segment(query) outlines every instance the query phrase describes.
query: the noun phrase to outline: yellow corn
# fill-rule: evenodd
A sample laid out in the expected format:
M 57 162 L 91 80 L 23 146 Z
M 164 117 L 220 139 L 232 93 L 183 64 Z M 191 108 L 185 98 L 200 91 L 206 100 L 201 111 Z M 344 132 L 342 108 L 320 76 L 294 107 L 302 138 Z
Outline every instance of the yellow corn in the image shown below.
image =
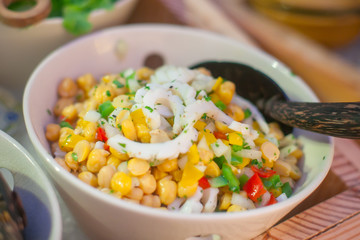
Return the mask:
M 218 131 L 222 133 L 230 133 L 234 131 L 229 128 L 228 127 L 227 125 L 219 121 L 215 121 L 215 126 L 217 130 Z
M 271 142 L 270 141 L 266 141 L 268 142 L 265 142 L 261 145 L 260 150 L 262 153 L 262 158 L 269 164 L 272 162 L 274 162 L 279 158 L 280 154 L 280 152 L 277 146 Z
M 114 77 L 111 75 L 104 75 L 101 79 L 102 82 L 105 83 L 109 83 L 114 80 Z
M 290 156 L 294 156 L 296 159 L 300 159 L 303 155 L 303 151 L 302 150 L 297 148 L 298 149 L 296 149 L 289 154 Z
M 78 115 L 76 107 L 72 104 L 67 106 L 62 110 L 62 116 L 64 116 L 66 120 L 68 120 L 72 121 L 76 119 Z
M 211 161 L 207 166 L 205 171 L 205 175 L 208 176 L 212 177 L 216 177 L 220 176 L 221 172 L 221 171 L 218 165 L 213 161 Z
M 129 159 L 129 157 L 127 153 L 122 153 L 111 147 L 109 147 L 109 149 L 110 153 L 116 157 L 121 161 L 124 161 Z
M 131 190 L 132 184 L 132 178 L 123 172 L 117 172 L 112 176 L 111 180 L 110 185 L 113 190 L 118 192 L 123 196 L 128 194 Z
M 152 172 L 154 177 L 155 177 L 156 180 L 162 179 L 162 178 L 167 176 L 168 174 L 166 172 L 162 171 L 157 168 L 153 168 Z
M 171 175 L 176 182 L 179 182 L 181 180 L 182 174 L 183 173 L 182 170 L 178 169 L 169 173 L 171 174 Z
M 240 133 L 236 132 L 233 132 L 228 134 L 229 143 L 233 145 L 237 145 L 242 146 L 243 144 L 243 138 Z
M 78 164 L 76 153 L 75 153 L 71 151 L 69 152 L 65 155 L 65 162 L 67 166 L 71 169 L 76 171 L 79 167 L 79 162 Z
M 98 104 L 100 104 L 107 101 L 111 101 L 115 96 L 115 94 L 114 89 L 110 86 L 112 85 L 103 84 L 99 84 L 97 88 L 94 88 L 94 89 L 93 93 L 92 91 L 93 97 Z
M 146 124 L 135 124 L 135 127 L 138 139 L 143 143 L 150 143 L 151 137 L 150 133 L 150 129 L 148 128 Z
M 208 145 L 209 146 L 217 140 L 213 133 L 209 132 L 211 131 L 207 129 L 203 129 L 205 130 L 199 132 L 199 134 L 198 139 L 202 139 L 202 137 L 205 137 L 206 141 Z
M 97 126 L 95 122 L 88 122 L 83 129 L 83 130 L 81 135 L 85 137 L 85 139 L 89 141 L 90 142 L 94 141 L 96 137 L 96 134 Z
M 157 168 L 161 171 L 166 172 L 170 172 L 174 171 L 178 169 L 178 162 L 177 158 L 173 158 L 175 159 L 168 159 L 164 161 L 164 162 L 157 166 Z
M 215 92 L 216 92 L 222 102 L 227 105 L 230 103 L 235 92 L 235 85 L 233 82 L 229 81 L 225 81 L 219 86 Z
M 245 211 L 246 209 L 241 206 L 237 205 L 231 205 L 227 210 L 227 212 L 236 212 Z
M 77 84 L 79 87 L 81 89 L 88 95 L 89 92 L 96 83 L 96 79 L 94 78 L 92 74 L 86 74 L 82 76 L 80 76 L 77 80 Z
M 217 93 L 214 92 L 210 94 L 209 97 L 210 97 L 212 102 L 215 103 L 220 100 L 220 99 Z
M 141 108 L 138 109 L 130 113 L 130 115 L 135 125 L 136 124 L 142 124 L 146 125 L 146 118 Z
M 112 102 L 112 103 L 115 108 L 130 108 L 132 106 L 133 102 L 131 101 L 129 96 L 127 95 L 120 95 L 116 97 L 115 97 Z
M 107 161 L 107 157 L 109 154 L 109 152 L 103 149 L 93 149 L 89 154 L 88 159 L 86 165 L 89 171 L 95 173 L 99 172 L 99 171 L 102 167 L 106 165 Z
M 244 112 L 241 107 L 235 104 L 230 103 L 227 107 L 224 112 L 228 115 L 234 120 L 239 122 L 243 120 L 245 116 Z
M 86 140 L 80 140 L 75 146 L 73 152 L 77 154 L 77 161 L 80 162 L 85 161 L 88 156 L 88 155 L 90 152 L 90 143 Z
M 261 131 L 260 126 L 257 121 L 254 121 L 252 125 L 253 129 L 257 131 L 260 131 L 260 129 Z
M 223 82 L 223 78 L 222 77 L 218 77 L 215 83 L 212 88 L 213 91 L 216 91 L 218 88 Z
M 258 138 L 254 140 L 254 142 L 256 146 L 260 146 L 264 143 L 268 141 L 269 141 L 269 140 L 262 136 L 260 136 L 260 133 Z
M 121 162 L 121 160 L 113 154 L 112 154 L 107 158 L 107 162 L 106 165 L 111 165 L 115 167 L 116 168 L 118 167 Z
M 145 80 L 149 80 L 151 75 L 153 75 L 154 71 L 151 69 L 147 67 L 143 67 L 141 68 L 136 71 L 137 77 L 139 79 Z
M 128 161 L 128 169 L 132 175 L 137 176 L 143 175 L 150 169 L 150 165 L 149 162 L 143 159 L 137 158 L 133 158 Z
M 195 145 L 194 143 L 190 148 L 187 154 L 188 158 L 188 161 L 192 163 L 193 164 L 197 164 L 199 162 L 200 156 L 199 158 L 199 153 L 197 147 L 196 143 Z
M 165 178 L 166 179 L 161 179 L 157 184 L 157 192 L 160 198 L 161 203 L 167 205 L 171 204 L 176 198 L 177 194 L 177 185 L 175 181 L 169 180 Z
M 227 193 L 224 193 L 220 199 L 219 209 L 222 210 L 227 210 L 230 206 L 231 205 L 232 193 L 231 193 L 225 192 Z
M 73 130 L 65 127 L 60 130 L 59 146 L 62 151 L 68 152 L 72 150 L 78 142 L 85 139 L 85 138 L 79 135 L 76 134 L 75 135 Z M 66 130 L 63 130 L 64 129 Z
M 242 163 L 237 164 L 236 167 L 240 169 L 242 169 L 250 163 L 251 159 L 249 158 L 242 158 Z
M 93 173 L 86 171 L 79 173 L 78 178 L 82 181 L 86 183 L 91 186 L 96 187 L 98 186 L 98 183 L 97 178 Z
M 204 122 L 200 120 L 199 120 L 194 124 L 194 128 L 198 130 L 199 131 L 203 131 L 207 124 Z
M 289 176 L 293 179 L 295 180 L 299 180 L 301 178 L 302 174 L 299 168 L 295 165 L 291 165 L 291 168 Z
M 283 137 L 284 139 L 284 134 L 281 129 L 279 124 L 277 122 L 273 122 L 268 124 L 269 126 L 269 133 L 274 135 L 274 137 L 278 140 L 282 139 Z
M 135 127 L 131 119 L 128 118 L 121 123 L 121 127 L 125 137 L 133 141 L 135 141 L 137 140 L 137 136 Z

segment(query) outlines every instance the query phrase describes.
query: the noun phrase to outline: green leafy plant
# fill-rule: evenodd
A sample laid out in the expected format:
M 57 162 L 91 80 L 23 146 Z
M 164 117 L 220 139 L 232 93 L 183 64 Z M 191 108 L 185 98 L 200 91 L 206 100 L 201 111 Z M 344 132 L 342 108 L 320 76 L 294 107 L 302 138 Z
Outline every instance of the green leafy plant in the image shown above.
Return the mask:
M 48 18 L 59 17 L 63 17 L 63 25 L 65 29 L 69 32 L 74 35 L 81 35 L 90 32 L 92 29 L 92 25 L 88 20 L 89 14 L 93 11 L 98 9 L 102 9 L 111 10 L 117 0 L 52 0 L 52 9 L 48 17 Z M 9 5 L 8 8 L 15 11 L 22 11 L 30 8 L 36 5 L 36 1 L 32 0 L 25 0 L 21 1 L 17 1 Z

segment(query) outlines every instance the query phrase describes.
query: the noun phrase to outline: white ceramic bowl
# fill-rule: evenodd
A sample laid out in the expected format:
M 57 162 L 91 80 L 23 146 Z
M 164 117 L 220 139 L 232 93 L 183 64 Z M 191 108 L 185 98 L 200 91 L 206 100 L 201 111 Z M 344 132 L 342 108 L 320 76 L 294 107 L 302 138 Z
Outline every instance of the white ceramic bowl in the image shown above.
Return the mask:
M 23 89 L 31 73 L 37 65 L 45 56 L 58 47 L 75 38 L 75 36 L 68 33 L 62 26 L 62 18 L 52 18 L 46 19 L 35 25 L 25 28 L 16 28 L 7 26 L 0 22 L 0 54 L 1 58 L 0 71 L 0 86 L 4 87 L 15 92 L 22 92 Z M 136 5 L 137 0 L 119 0 L 115 5 L 113 9 L 109 11 L 105 10 L 96 10 L 90 14 L 89 19 L 93 26 L 93 31 L 104 28 L 121 24 L 127 20 Z
M 51 156 L 49 146 L 44 134 L 44 127 L 54 119 L 47 114 L 47 109 L 52 109 L 56 100 L 56 90 L 58 82 L 65 76 L 75 77 L 91 71 L 97 78 L 106 73 L 119 72 L 125 68 L 142 66 L 145 58 L 154 53 L 162 55 L 167 65 L 188 66 L 203 60 L 231 60 L 245 63 L 263 71 L 275 80 L 293 100 L 304 101 L 317 101 L 315 95 L 305 84 L 278 61 L 261 51 L 216 34 L 196 29 L 167 25 L 129 25 L 105 30 L 77 40 L 59 49 L 46 58 L 34 71 L 26 87 L 23 102 L 25 122 L 31 140 L 40 155 L 39 161 L 45 166 L 66 202 L 85 232 L 94 239 L 181 239 L 202 234 L 218 234 L 224 239 L 246 239 L 256 236 L 272 226 L 316 189 L 328 172 L 333 156 L 333 144 L 331 138 L 298 130 L 294 133 L 303 141 L 305 157 L 302 166 L 304 173 L 292 197 L 285 201 L 265 208 L 230 214 L 219 213 L 209 214 L 182 214 L 158 210 L 128 203 L 102 193 L 84 183 L 60 167 Z M 126 48 L 120 60 L 114 50 L 120 41 Z
M 27 225 L 24 231 L 24 235 L 25 239 L 43 239 L 60 240 L 62 235 L 62 223 L 60 210 L 58 201 L 52 185 L 47 177 L 38 164 L 20 144 L 7 134 L 0 130 L 0 168 L 6 168 L 13 174 L 14 180 L 14 190 L 19 196 L 22 202 L 27 218 Z

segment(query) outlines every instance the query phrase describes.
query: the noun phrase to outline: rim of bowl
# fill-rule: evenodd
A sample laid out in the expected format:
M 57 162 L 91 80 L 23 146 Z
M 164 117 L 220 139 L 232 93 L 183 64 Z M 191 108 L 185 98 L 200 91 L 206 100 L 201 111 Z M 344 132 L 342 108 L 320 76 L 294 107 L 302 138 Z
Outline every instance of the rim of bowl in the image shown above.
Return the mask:
M 0 130 L 0 137 L 2 137 L 16 148 L 25 156 L 31 165 L 33 165 L 37 172 L 44 181 L 43 182 L 47 191 L 46 190 L 49 200 L 51 208 L 47 210 L 52 213 L 51 214 L 52 225 L 49 237 L 49 239 L 60 239 L 62 235 L 62 217 L 58 200 L 55 193 L 54 188 L 49 179 L 43 171 L 39 164 L 36 162 L 30 154 L 22 145 L 9 135 L 4 132 Z
M 51 18 L 46 18 L 42 21 L 37 24 L 40 25 L 44 25 L 53 24 L 57 24 L 62 23 L 63 19 L 62 17 L 53 17 Z M 102 9 L 98 9 L 93 11 L 92 11 L 89 16 L 89 18 L 91 18 L 96 17 L 105 13 L 110 10 Z M 136 1 L 138 0 L 119 0 L 114 3 L 114 8 L 116 8 L 120 7 L 128 2 Z
M 36 79 L 37 72 L 49 61 L 62 51 L 62 49 L 78 44 L 86 39 L 91 39 L 111 32 L 136 31 L 160 31 L 168 33 L 175 32 L 183 34 L 190 34 L 196 37 L 204 37 L 217 39 L 220 41 L 228 43 L 244 49 L 252 54 L 257 55 L 267 61 L 276 69 L 281 72 L 306 89 L 311 99 L 309 100 L 318 101 L 317 97 L 307 84 L 298 77 L 293 76 L 289 68 L 275 58 L 264 51 L 219 34 L 205 30 L 186 26 L 167 24 L 128 24 L 109 28 L 78 38 L 68 43 L 57 49 L 46 57 L 36 68 L 31 75 L 25 89 L 23 100 L 23 108 L 25 123 L 28 133 L 33 144 L 37 150 L 55 170 L 61 174 L 61 177 L 67 181 L 72 181 L 81 186 L 82 191 L 86 191 L 87 194 L 100 201 L 118 208 L 122 208 L 137 213 L 151 216 L 155 215 L 162 218 L 185 220 L 190 218 L 192 219 L 206 221 L 215 218 L 218 220 L 225 219 L 237 219 L 260 215 L 264 212 L 275 212 L 279 209 L 300 203 L 318 187 L 326 176 L 330 168 L 334 153 L 334 142 L 332 137 L 328 137 L 330 147 L 330 151 L 325 159 L 327 163 L 324 169 L 309 185 L 286 200 L 273 205 L 242 212 L 229 214 L 218 212 L 209 214 L 199 213 L 183 213 L 167 211 L 160 211 L 156 209 L 124 201 L 120 201 L 115 197 L 105 194 L 83 182 L 57 164 L 54 159 L 41 144 L 33 128 L 29 115 L 28 100 L 32 84 Z

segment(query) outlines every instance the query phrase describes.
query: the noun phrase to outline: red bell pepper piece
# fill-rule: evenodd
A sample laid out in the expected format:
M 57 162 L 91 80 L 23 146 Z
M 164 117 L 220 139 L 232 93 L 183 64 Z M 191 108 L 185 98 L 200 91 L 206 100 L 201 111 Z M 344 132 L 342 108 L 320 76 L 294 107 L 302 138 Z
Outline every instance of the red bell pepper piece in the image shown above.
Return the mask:
M 266 190 L 258 174 L 256 173 L 254 173 L 254 174 L 245 184 L 243 188 L 245 192 L 246 192 L 248 196 L 252 201 L 257 202 L 260 197 L 266 192 Z
M 110 146 L 106 143 L 104 143 L 104 150 L 109 151 Z
M 201 188 L 206 189 L 211 187 L 211 186 L 207 178 L 205 176 L 203 177 L 200 179 L 199 179 L 198 183 Z
M 271 196 L 269 202 L 265 205 L 267 206 L 277 203 L 277 201 L 273 194 L 271 192 L 270 194 Z
M 101 141 L 106 142 L 108 139 L 106 135 L 106 133 L 104 129 L 100 127 L 98 127 L 97 130 L 97 140 Z
M 216 139 L 222 139 L 227 140 L 227 136 L 223 133 L 216 131 L 213 132 L 213 133 Z
M 272 176 L 277 173 L 275 172 L 277 171 L 272 170 L 268 170 L 263 168 L 260 169 L 256 167 L 253 165 L 252 164 L 251 168 L 253 172 L 258 174 L 259 176 L 263 178 L 267 178 Z

